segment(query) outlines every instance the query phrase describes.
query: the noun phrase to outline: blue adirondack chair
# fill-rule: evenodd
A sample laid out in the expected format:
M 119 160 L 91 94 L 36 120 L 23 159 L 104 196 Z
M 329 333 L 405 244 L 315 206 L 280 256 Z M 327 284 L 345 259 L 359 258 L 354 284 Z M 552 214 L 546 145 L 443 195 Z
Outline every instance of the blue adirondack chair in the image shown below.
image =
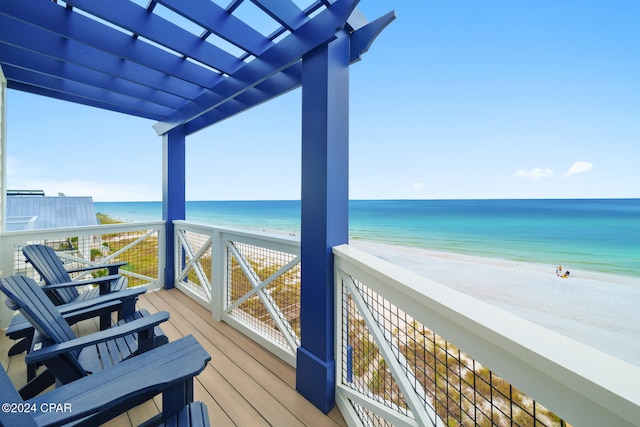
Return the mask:
M 5 405 L 0 413 L 0 426 L 31 426 L 35 427 L 69 425 L 95 426 L 104 423 L 162 393 L 162 413 L 148 421 L 143 425 L 190 426 L 209 426 L 209 419 L 206 406 L 200 402 L 193 403 L 193 378 L 203 370 L 211 358 L 194 337 L 190 335 L 125 361 L 110 369 L 78 380 L 36 397 L 25 400 L 19 395 L 4 369 L 0 369 L 0 401 Z
M 97 297 L 92 300 L 62 305 L 57 307 L 63 317 L 68 324 L 72 325 L 80 321 L 98 316 L 106 315 L 111 316 L 111 313 L 120 310 L 123 304 L 128 304 L 132 301 L 136 301 L 138 296 L 146 290 L 143 288 L 141 289 L 129 289 L 112 294 Z M 19 341 L 10 348 L 8 355 L 12 356 L 27 350 L 31 347 L 34 333 L 34 329 L 30 321 L 21 314 L 17 314 L 13 318 L 10 325 L 6 331 L 6 335 L 10 338 Z M 27 379 L 30 380 L 34 378 L 36 373 L 36 365 L 27 365 Z M 120 321 L 127 322 L 135 319 L 135 310 Z M 18 310 L 18 306 L 14 304 L 12 300 L 6 300 L 6 305 L 13 310 Z
M 71 325 L 83 320 L 89 319 L 94 317 L 109 316 L 114 312 L 119 312 L 119 318 L 125 318 L 135 312 L 135 307 L 138 297 L 142 294 L 146 292 L 146 288 L 130 288 L 116 293 L 99 296 L 90 300 L 70 303 L 56 306 L 65 319 Z M 18 314 L 13 317 L 10 325 L 6 331 L 6 335 L 13 340 L 22 340 L 12 346 L 8 353 L 9 357 L 15 355 L 27 350 L 30 346 L 33 333 L 33 328 L 31 324 L 24 316 Z M 18 308 L 9 303 L 6 305 L 13 310 Z M 101 324 L 101 329 L 106 329 L 110 324 L 106 326 Z
M 45 365 L 47 369 L 28 382 L 19 392 L 26 399 L 34 396 L 56 381 L 60 384 L 65 384 L 115 365 L 135 355 L 168 342 L 167 338 L 158 325 L 169 318 L 169 313 L 165 312 L 150 314 L 145 310 L 136 311 L 129 319 L 123 319 L 109 329 L 78 338 L 57 309 L 33 279 L 23 276 L 10 276 L 0 280 L 0 288 L 32 324 L 35 330 L 32 348 L 24 359 L 28 365 Z
M 45 282 L 44 289 L 56 305 L 64 304 L 91 299 L 99 295 L 126 289 L 128 285 L 127 278 L 117 274 L 118 268 L 127 264 L 123 262 L 104 265 L 90 266 L 67 270 L 53 248 L 39 244 L 25 246 L 22 251 L 26 259 L 35 269 Z M 106 268 L 110 271 L 108 276 L 77 281 L 77 285 L 96 284 L 100 286 L 81 293 L 76 290 L 76 286 L 59 286 L 60 284 L 71 283 L 72 279 L 68 273 L 83 272 Z
M 53 249 L 44 245 L 29 245 L 22 249 L 25 256 L 45 282 L 45 291 L 55 305 L 60 305 L 66 307 L 60 311 L 64 314 L 77 312 L 67 318 L 70 324 L 93 317 L 100 316 L 100 329 L 106 329 L 111 326 L 111 313 L 117 310 L 119 319 L 125 318 L 134 312 L 138 296 L 147 290 L 141 288 L 111 297 L 100 296 L 127 289 L 128 283 L 127 279 L 117 274 L 118 268 L 127 263 L 116 263 L 100 266 L 91 266 L 67 271 Z M 27 350 L 31 344 L 33 330 L 29 322 L 21 316 L 15 316 L 6 332 L 8 337 L 19 342 L 11 347 L 8 354 L 12 356 Z M 72 281 L 69 273 L 95 270 L 106 268 L 110 271 L 108 276 L 77 281 Z M 77 287 L 94 284 L 99 286 L 78 294 Z M 109 301 L 118 302 L 110 306 L 102 305 Z M 91 302 L 87 304 L 74 305 L 84 302 Z M 92 310 L 91 305 L 96 306 Z

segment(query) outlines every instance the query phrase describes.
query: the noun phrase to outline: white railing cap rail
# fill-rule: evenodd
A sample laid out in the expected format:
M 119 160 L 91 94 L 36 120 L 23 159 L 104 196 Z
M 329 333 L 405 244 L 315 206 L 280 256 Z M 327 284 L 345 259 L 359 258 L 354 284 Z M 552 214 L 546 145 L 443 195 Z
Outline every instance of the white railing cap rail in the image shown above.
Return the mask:
M 19 239 L 31 237 L 35 240 L 42 240 L 52 236 L 81 235 L 87 235 L 94 234 L 97 230 L 102 234 L 111 230 L 137 230 L 146 227 L 154 228 L 163 225 L 167 222 L 163 220 L 157 220 L 159 221 L 128 222 L 109 224 L 103 224 L 83 226 L 58 228 L 8 231 L 0 232 L 0 236 L 8 238 L 15 238 Z
M 385 298 L 410 316 L 441 336 L 561 417 L 576 425 L 636 425 L 640 417 L 640 367 L 614 357 L 581 343 L 383 260 L 349 245 L 341 245 L 333 248 L 336 266 Z
M 269 243 L 273 245 L 285 245 L 290 252 L 292 248 L 299 248 L 300 240 L 298 236 L 281 233 L 264 231 L 250 230 L 238 228 L 217 226 L 183 220 L 176 220 L 172 222 L 186 231 L 199 231 L 206 230 L 218 232 L 226 236 L 231 236 L 243 242 L 253 244 L 258 241 L 265 243 Z

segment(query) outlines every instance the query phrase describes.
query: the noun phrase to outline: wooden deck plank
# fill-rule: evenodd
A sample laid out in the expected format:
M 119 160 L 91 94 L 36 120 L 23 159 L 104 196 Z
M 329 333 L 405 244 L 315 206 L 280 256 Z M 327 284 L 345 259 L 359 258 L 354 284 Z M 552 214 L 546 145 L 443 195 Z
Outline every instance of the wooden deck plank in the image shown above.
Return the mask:
M 202 401 L 207 407 L 210 419 L 212 420 L 213 425 L 220 426 L 233 426 L 234 424 L 221 405 L 216 401 L 202 384 L 200 380 L 194 382 L 194 394 L 199 397 L 196 398 Z M 210 387 L 216 387 L 216 385 L 211 382 Z
M 275 356 L 254 341 L 242 334 L 226 323 L 214 321 L 210 312 L 205 308 L 198 304 L 193 302 L 188 296 L 181 292 L 168 291 L 162 294 L 166 300 L 169 296 L 181 304 L 177 307 L 187 307 L 197 313 L 200 319 L 198 325 L 204 327 L 206 322 L 207 327 L 214 328 L 217 333 L 213 338 L 220 338 L 219 344 L 231 358 L 240 357 L 244 354 L 248 354 L 253 355 L 258 354 L 266 357 L 254 357 L 255 361 L 287 383 L 290 387 L 295 388 L 295 370 L 285 362 Z M 228 346 L 229 342 L 234 345 Z
M 228 424 L 223 423 L 217 420 L 216 425 L 248 425 L 265 426 L 269 425 L 220 374 L 217 368 L 212 365 L 216 360 L 214 355 L 220 355 L 219 351 L 208 342 L 204 335 L 196 331 L 192 334 L 193 325 L 182 316 L 175 313 L 172 306 L 168 304 L 154 293 L 150 293 L 148 297 L 140 303 L 138 307 L 143 307 L 152 312 L 167 310 L 171 312 L 171 316 L 168 322 L 163 323 L 161 327 L 170 340 L 174 340 L 186 335 L 193 334 L 203 346 L 212 356 L 212 360 L 201 374 L 196 377 L 196 382 L 200 387 L 194 386 L 194 395 L 196 400 L 212 401 L 222 409 L 222 419 L 226 420 Z M 209 389 L 214 389 L 216 393 L 211 393 Z
M 193 334 L 213 358 L 203 372 L 197 376 L 194 385 L 195 400 L 201 400 L 207 405 L 212 425 L 227 426 L 346 426 L 345 422 L 338 410 L 334 409 L 329 415 L 325 415 L 300 395 L 295 389 L 295 369 L 250 339 L 227 324 L 213 320 L 209 311 L 178 290 L 148 292 L 139 298 L 138 309 L 144 308 L 151 312 L 165 310 L 170 312 L 170 319 L 160 326 L 171 341 L 186 335 Z M 107 423 L 107 427 L 135 426 L 157 414 L 161 407 L 161 398 L 156 398 Z M 9 358 L 5 354 L 13 343 L 3 333 L 0 339 L 0 362 L 7 368 L 11 378 L 18 387 L 26 381 L 24 354 Z M 97 321 L 84 321 L 73 328 L 80 335 L 97 330 Z
M 188 296 L 177 290 L 172 290 L 157 294 L 169 304 L 176 300 L 180 303 L 174 308 L 184 316 L 189 316 L 197 330 L 213 328 L 225 335 L 218 342 L 218 348 L 224 349 L 224 354 L 252 379 L 246 383 L 240 380 L 246 376 L 228 376 L 228 381 L 238 388 L 242 395 L 246 398 L 256 393 L 266 393 L 272 396 L 275 402 L 266 408 L 267 399 L 256 399 L 255 408 L 273 425 L 295 425 L 285 422 L 287 411 L 295 417 L 290 422 L 299 425 L 333 426 L 346 424 L 338 410 L 333 410 L 329 417 L 323 414 L 295 390 L 295 369 L 225 323 L 214 321 L 209 311 L 205 308 L 190 300 Z M 217 339 L 217 334 L 209 333 L 206 338 L 210 340 Z M 225 368 L 219 370 L 224 373 L 229 371 Z M 212 353 L 212 362 L 217 360 Z M 257 390 L 256 385 L 263 389 Z M 240 389 L 241 385 L 246 388 Z
M 153 400 L 144 403 L 136 407 L 135 410 L 130 411 L 126 414 L 122 414 L 127 416 L 128 424 L 129 425 L 137 426 L 148 420 L 156 415 L 160 413 L 161 408 L 161 404 L 159 405 Z M 109 426 L 112 427 L 111 425 L 115 420 L 109 421 Z
M 302 421 L 303 425 L 334 425 L 347 426 L 339 410 L 335 408 L 327 415 L 323 414 L 295 390 L 295 369 L 246 336 L 225 323 L 215 321 L 208 310 L 190 299 L 187 295 L 177 290 L 171 290 L 159 294 L 166 298 L 171 298 L 177 300 L 181 309 L 188 308 L 199 315 L 195 317 L 199 323 L 203 321 L 220 333 L 228 341 L 223 341 L 220 347 L 233 359 L 249 354 L 259 366 L 251 374 L 253 378 L 260 381 L 269 392 L 282 402 L 285 402 L 287 409 L 295 414 Z M 279 381 L 273 382 L 272 373 Z
M 238 425 L 271 425 L 267 421 L 275 410 L 280 414 L 282 425 L 299 425 L 299 421 L 283 408 L 280 408 L 281 404 L 269 394 L 261 390 L 261 386 L 250 378 L 242 366 L 254 365 L 254 359 L 243 353 L 233 360 L 212 341 L 220 341 L 212 338 L 216 335 L 209 333 L 204 334 L 199 331 L 208 331 L 208 322 L 199 320 L 197 316 L 184 317 L 192 312 L 189 307 L 187 312 L 173 308 L 170 321 L 179 325 L 179 329 L 184 332 L 191 331 L 213 358 L 209 365 L 217 372 L 207 372 L 203 381 L 209 384 L 216 383 L 219 388 L 225 388 L 225 393 L 215 393 L 220 398 L 229 401 L 229 397 L 233 395 L 233 406 L 246 406 L 241 411 L 235 410 L 227 415 Z M 152 300 L 157 309 L 164 310 L 170 309 L 168 300 L 161 298 L 154 299 L 154 295 L 150 295 L 148 300 Z M 224 342 L 225 346 L 234 346 L 233 342 Z M 221 404 L 225 408 L 230 405 Z M 261 418 L 255 418 L 256 413 Z

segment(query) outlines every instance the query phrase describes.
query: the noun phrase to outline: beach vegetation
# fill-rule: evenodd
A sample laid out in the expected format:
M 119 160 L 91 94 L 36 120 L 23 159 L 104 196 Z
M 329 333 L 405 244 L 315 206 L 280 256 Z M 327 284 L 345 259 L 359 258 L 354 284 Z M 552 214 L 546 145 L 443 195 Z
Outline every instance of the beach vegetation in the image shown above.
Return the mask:
M 78 237 L 72 237 L 65 240 L 58 242 L 57 247 L 54 249 L 57 251 L 66 251 L 71 250 L 78 249 Z
M 101 250 L 100 249 L 92 248 L 91 250 L 90 257 L 92 261 L 94 261 L 98 258 L 102 257 L 103 255 Z
M 105 214 L 99 212 L 95 214 L 98 222 L 98 224 L 118 224 L 123 222 L 118 220 L 117 220 Z

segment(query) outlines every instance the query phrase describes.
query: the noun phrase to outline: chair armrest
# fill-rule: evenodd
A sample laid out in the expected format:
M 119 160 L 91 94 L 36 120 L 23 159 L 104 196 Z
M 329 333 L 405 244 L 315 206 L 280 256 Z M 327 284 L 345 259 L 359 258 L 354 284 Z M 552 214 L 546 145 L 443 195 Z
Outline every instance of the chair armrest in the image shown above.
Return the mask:
M 118 300 L 112 300 L 99 304 L 95 304 L 82 309 L 79 309 L 67 312 L 63 314 L 63 317 L 71 326 L 81 320 L 84 320 L 88 318 L 97 317 L 101 314 L 110 314 L 110 313 L 118 310 L 122 303 Z
M 140 294 L 146 293 L 146 288 L 142 287 L 136 287 L 100 296 L 84 301 L 65 304 L 56 307 L 63 317 L 69 324 L 73 324 L 77 321 L 97 316 L 103 313 L 107 313 L 121 310 L 122 306 L 127 302 L 131 302 L 129 310 L 135 311 L 135 302 Z M 7 331 L 7 335 L 19 337 L 23 336 L 23 331 L 32 330 L 34 326 L 24 318 L 25 321 L 16 324 L 12 323 Z M 7 297 L 6 302 L 9 307 L 16 310 L 20 308 Z
M 175 385 L 182 383 L 189 382 L 205 368 L 211 357 L 192 336 L 187 336 L 125 361 L 107 370 L 84 377 L 28 400 L 27 403 L 34 404 L 39 408 L 41 403 L 69 403 L 71 411 L 38 412 L 35 417 L 39 425 L 46 424 L 60 425 L 88 417 L 87 422 L 93 425 L 101 424 L 162 392 L 166 398 L 175 398 L 171 393 L 175 391 Z
M 8 297 L 6 297 L 5 301 L 5 305 L 10 309 L 14 311 L 19 310 L 20 306 L 18 305 L 12 300 Z
M 94 278 L 75 281 L 55 284 L 48 285 L 50 284 L 45 285 L 43 289 L 49 289 L 66 288 L 76 286 L 82 286 L 86 285 L 107 283 L 122 277 L 118 274 L 115 275 L 111 275 Z
M 68 303 L 56 307 L 63 316 L 72 312 L 88 308 L 108 302 L 114 301 L 121 303 L 125 300 L 133 299 L 146 292 L 146 288 L 142 287 L 135 288 L 130 288 L 120 291 L 98 296 L 85 301 Z
M 103 314 L 107 314 L 119 310 L 122 304 L 123 303 L 115 298 L 114 300 L 105 302 L 101 304 L 92 305 L 82 309 L 70 310 L 64 313 L 61 313 L 64 319 L 71 325 L 76 323 L 81 320 L 99 316 Z M 12 339 L 18 339 L 24 337 L 28 331 L 33 331 L 34 327 L 27 318 L 21 314 L 14 318 L 6 332 L 7 336 Z
M 67 273 L 74 273 L 94 270 L 101 269 L 108 269 L 110 275 L 117 274 L 118 268 L 128 264 L 127 262 L 117 262 L 115 263 L 89 266 L 81 267 L 76 268 L 67 270 Z
M 67 353 L 74 350 L 81 350 L 86 347 L 134 333 L 152 329 L 159 324 L 168 320 L 169 316 L 169 312 L 160 312 L 137 319 L 123 325 L 117 326 L 85 336 L 81 337 L 59 344 L 53 344 L 43 348 L 35 348 L 42 343 L 34 344 L 34 349 L 27 354 L 24 361 L 29 364 L 43 361 L 59 355 Z

